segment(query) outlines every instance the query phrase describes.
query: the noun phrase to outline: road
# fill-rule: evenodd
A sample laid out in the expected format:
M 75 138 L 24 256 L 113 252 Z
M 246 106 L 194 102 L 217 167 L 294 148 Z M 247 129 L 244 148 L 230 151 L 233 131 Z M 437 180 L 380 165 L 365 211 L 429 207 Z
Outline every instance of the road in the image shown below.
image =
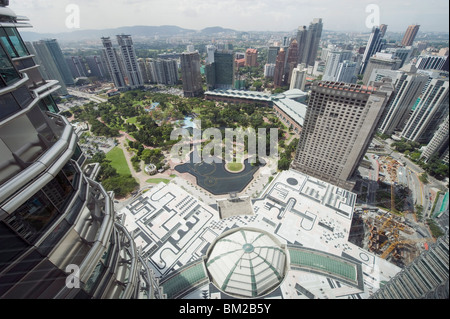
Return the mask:
M 107 101 L 109 100 L 96 96 L 95 94 L 91 94 L 87 93 L 72 89 L 68 89 L 68 93 L 74 96 L 85 98 L 96 103 L 108 102 Z

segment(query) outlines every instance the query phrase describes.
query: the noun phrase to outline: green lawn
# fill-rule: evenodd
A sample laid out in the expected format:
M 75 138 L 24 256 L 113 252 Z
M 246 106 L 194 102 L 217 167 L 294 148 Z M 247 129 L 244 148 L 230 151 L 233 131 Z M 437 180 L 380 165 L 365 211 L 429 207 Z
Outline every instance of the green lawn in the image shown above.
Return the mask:
M 227 169 L 231 171 L 236 172 L 242 170 L 243 166 L 243 164 L 242 163 L 238 163 L 233 162 L 225 164 L 227 165 Z
M 151 178 L 145 181 L 148 183 L 155 183 L 157 184 L 161 182 L 167 183 L 166 184 L 170 182 L 170 180 L 169 179 L 159 178 Z
M 111 166 L 114 167 L 119 175 L 131 175 L 131 173 L 129 167 L 122 149 L 118 147 L 115 147 L 110 151 L 106 154 L 106 158 L 111 161 Z

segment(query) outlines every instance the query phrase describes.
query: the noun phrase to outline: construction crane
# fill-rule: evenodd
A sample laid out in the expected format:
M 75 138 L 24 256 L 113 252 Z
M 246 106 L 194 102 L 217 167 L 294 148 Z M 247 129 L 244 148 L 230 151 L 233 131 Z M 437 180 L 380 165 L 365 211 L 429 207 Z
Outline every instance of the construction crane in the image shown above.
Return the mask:
M 391 244 L 382 254 L 380 257 L 384 259 L 386 259 L 388 255 L 393 251 L 396 246 L 403 244 L 417 243 L 422 242 L 435 241 L 431 238 L 421 238 L 419 239 L 413 239 L 396 241 L 392 243 Z

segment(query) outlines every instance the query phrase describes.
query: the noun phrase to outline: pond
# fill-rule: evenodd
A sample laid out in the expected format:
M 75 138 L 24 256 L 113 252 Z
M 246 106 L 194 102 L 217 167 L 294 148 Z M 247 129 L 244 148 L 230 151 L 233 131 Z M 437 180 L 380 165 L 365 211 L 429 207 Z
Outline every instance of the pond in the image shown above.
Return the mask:
M 240 193 L 250 183 L 258 169 L 265 164 L 264 163 L 259 166 L 255 165 L 251 165 L 248 161 L 248 159 L 244 160 L 244 169 L 238 173 L 229 172 L 225 167 L 225 162 L 217 163 L 208 163 L 204 162 L 198 163 L 194 163 L 193 158 L 193 151 L 190 155 L 190 162 L 178 165 L 174 169 L 180 173 L 189 173 L 195 177 L 198 185 L 215 195 L 221 195 L 235 192 Z

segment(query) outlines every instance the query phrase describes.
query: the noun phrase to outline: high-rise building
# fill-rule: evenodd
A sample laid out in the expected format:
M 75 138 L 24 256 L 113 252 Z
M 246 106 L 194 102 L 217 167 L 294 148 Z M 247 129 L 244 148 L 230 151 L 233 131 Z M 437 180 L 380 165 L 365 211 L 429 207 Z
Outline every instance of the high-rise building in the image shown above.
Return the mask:
M 350 60 L 352 56 L 352 52 L 348 50 L 336 50 L 329 52 L 329 53 L 327 57 L 326 64 L 324 72 L 322 79 L 324 81 L 337 81 L 339 65 L 344 61 L 346 60 Z
M 343 62 L 339 63 L 337 71 L 336 80 L 338 82 L 352 83 L 356 83 L 357 78 L 358 64 L 355 62 L 344 60 Z
M 70 56 L 72 57 L 66 57 L 65 59 L 73 78 L 85 77 L 89 76 L 86 68 L 82 57 Z
M 52 56 L 48 48 L 48 47 L 44 41 L 37 41 L 32 43 L 28 42 L 26 44 L 28 49 L 30 53 L 34 55 L 35 62 L 39 65 L 43 76 L 47 80 L 54 79 L 58 81 L 60 88 L 56 92 L 57 94 L 62 95 L 67 95 L 68 93 L 66 85 L 58 68 L 55 61 Z
M 409 25 L 401 42 L 402 46 L 410 46 L 412 45 L 417 34 L 419 30 L 420 26 L 421 25 Z
M 101 57 L 102 56 L 92 55 L 94 56 L 89 56 L 85 57 L 86 63 L 88 66 L 90 72 L 89 75 L 90 76 L 96 77 L 101 80 L 109 80 L 110 76 L 104 61 Z
M 427 161 L 434 156 L 441 158 L 447 154 L 448 157 L 449 145 L 449 115 L 447 115 L 445 119 L 435 133 L 430 141 L 424 149 L 421 155 L 421 157 Z M 448 159 L 447 162 L 448 164 Z
M 68 85 L 72 85 L 74 84 L 74 80 L 65 60 L 61 49 L 56 39 L 50 39 L 48 40 L 43 40 L 55 62 L 58 69 L 62 77 L 65 84 Z
M 367 150 L 373 136 L 379 120 L 393 90 L 391 83 L 378 83 L 376 87 L 367 87 L 355 84 L 321 81 L 312 85 L 303 127 L 301 132 L 295 158 L 292 165 L 296 169 L 305 173 L 343 188 L 351 190 L 354 185 L 350 180 Z
M 227 50 L 216 50 L 214 53 L 214 62 L 206 65 L 206 76 L 208 89 L 232 89 L 234 86 L 234 71 L 235 65 L 234 60 L 234 52 Z
M 363 55 L 359 72 L 359 74 L 364 74 L 367 66 L 369 62 L 369 60 L 375 53 L 380 51 L 382 46 L 382 34 L 379 27 L 373 26 L 372 31 L 368 41 Z
M 437 241 L 415 259 L 378 290 L 370 296 L 370 299 L 449 299 L 449 236 L 448 232 L 444 235 L 439 237 Z
M 379 52 L 370 58 L 364 73 L 363 79 L 362 80 L 364 85 L 368 85 L 373 71 L 378 69 L 382 69 L 395 70 L 399 69 L 402 62 L 400 59 L 394 57 L 393 54 L 387 53 L 381 53 Z
M 117 43 L 118 41 L 120 51 L 125 73 L 128 79 L 128 85 L 132 88 L 136 88 L 144 86 L 144 81 L 139 67 L 137 61 L 137 59 L 132 39 L 130 35 L 117 35 Z
M 426 69 L 448 71 L 449 62 L 449 56 L 440 56 L 426 55 L 422 55 L 417 58 L 416 67 L 419 69 L 428 70 Z
M 214 54 L 216 50 L 216 47 L 213 45 L 207 45 L 206 48 L 207 55 L 206 60 L 206 64 L 209 64 L 214 63 Z
M 274 87 L 276 88 L 281 87 L 285 85 L 285 78 L 284 80 L 285 72 L 285 65 L 286 51 L 282 48 L 281 48 L 276 60 L 274 72 Z
M 292 73 L 290 83 L 290 90 L 295 89 L 299 89 L 303 91 L 304 91 L 306 82 L 307 69 L 304 64 L 299 64 L 297 67 L 292 70 Z
M 323 27 L 322 18 L 315 18 L 310 24 L 307 31 L 305 26 L 299 28 L 297 34 L 297 40 L 299 56 L 299 63 L 304 63 L 309 66 L 314 66 L 315 61 L 317 56 L 318 49 L 320 42 Z
M 0 154 L 0 298 L 10 299 L 133 298 L 164 298 L 158 282 L 137 248 L 133 237 L 123 225 L 124 219 L 117 216 L 114 210 L 114 192 L 108 192 L 95 179 L 99 171 L 99 164 L 85 164 L 85 157 L 77 144 L 78 138 L 74 128 L 65 117 L 58 114 L 59 110 L 51 95 L 59 88 L 57 80 L 43 80 L 31 56 L 27 51 L 16 28 L 21 26 L 23 20 L 6 7 L 3 0 L 0 4 L 0 29 L 15 35 L 7 40 L 20 53 L 20 63 L 14 63 L 7 49 L 0 43 Z
M 267 64 L 275 64 L 278 53 L 280 49 L 280 47 L 278 46 L 270 46 L 268 49 L 268 59 Z
M 200 69 L 200 56 L 197 50 L 193 52 L 185 52 L 181 54 L 180 62 L 181 64 L 182 79 L 184 95 L 186 97 L 194 97 L 199 96 L 203 93 L 202 80 Z
M 267 78 L 272 78 L 274 77 L 275 65 L 276 64 L 265 64 L 264 69 L 264 77 Z
M 394 57 L 399 59 L 402 61 L 400 67 L 404 67 L 402 66 L 410 62 L 414 49 L 413 47 L 406 47 L 404 48 L 387 48 L 382 52 L 391 53 L 392 53 Z
M 388 25 L 384 24 L 381 24 L 379 27 L 381 35 L 382 39 L 386 33 Z
M 257 49 L 252 49 L 250 48 L 246 50 L 245 55 L 245 66 L 249 66 L 252 67 L 257 66 L 257 60 L 258 54 Z
M 427 86 L 425 91 L 419 99 L 415 106 L 412 114 L 401 133 L 401 137 L 413 141 L 421 143 L 428 143 L 433 136 L 436 130 L 445 118 L 449 111 L 449 80 L 436 78 L 431 80 Z
M 160 84 L 170 85 L 174 85 L 179 81 L 178 72 L 178 65 L 177 60 L 173 59 L 158 59 L 149 61 L 150 67 L 151 77 L 154 82 Z
M 108 69 L 111 78 L 116 88 L 121 89 L 125 88 L 127 86 L 125 80 L 123 72 L 119 62 L 118 54 L 113 46 L 111 39 L 108 37 L 103 37 L 102 39 L 103 49 L 102 53 Z
M 428 76 L 416 74 L 416 69 L 412 66 L 408 71 L 406 67 L 393 72 L 396 74 L 392 76 L 393 84 L 395 89 L 393 97 L 387 106 L 380 123 L 378 130 L 383 134 L 392 135 L 394 131 L 402 129 L 409 117 L 416 102 L 428 80 Z M 379 73 L 383 76 L 382 72 Z M 377 82 L 379 79 L 375 79 Z

